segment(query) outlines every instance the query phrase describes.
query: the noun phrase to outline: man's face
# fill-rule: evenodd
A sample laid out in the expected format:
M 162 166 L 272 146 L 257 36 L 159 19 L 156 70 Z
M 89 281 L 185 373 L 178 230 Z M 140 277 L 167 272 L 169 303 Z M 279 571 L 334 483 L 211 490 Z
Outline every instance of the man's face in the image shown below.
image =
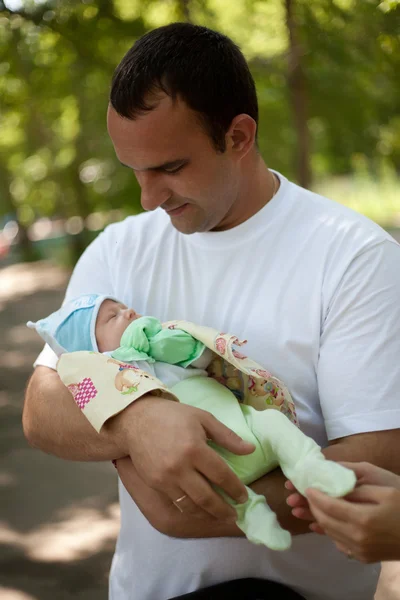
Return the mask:
M 223 153 L 218 153 L 194 113 L 179 99 L 173 102 L 170 97 L 163 95 L 156 108 L 133 121 L 120 117 L 110 105 L 108 112 L 108 129 L 119 161 L 133 170 L 141 188 L 141 205 L 146 210 L 153 210 L 159 207 L 166 211 L 176 229 L 186 234 L 217 229 L 228 229 L 240 222 L 235 214 L 235 202 L 238 196 L 239 166 L 230 147 Z

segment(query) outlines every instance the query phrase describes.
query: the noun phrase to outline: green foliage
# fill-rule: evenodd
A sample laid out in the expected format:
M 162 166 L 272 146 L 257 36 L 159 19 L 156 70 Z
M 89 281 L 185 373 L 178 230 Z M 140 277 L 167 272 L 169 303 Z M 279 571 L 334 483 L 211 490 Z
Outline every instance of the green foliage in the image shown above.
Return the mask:
M 0 215 L 14 212 L 27 227 L 39 216 L 86 217 L 94 211 L 106 211 L 117 208 L 130 213 L 140 210 L 140 192 L 132 174 L 119 166 L 107 135 L 105 119 L 111 76 L 121 57 L 137 38 L 150 29 L 172 21 L 186 19 L 218 29 L 232 37 L 242 48 L 250 63 L 257 85 L 260 103 L 259 143 L 261 151 L 269 165 L 296 179 L 294 156 L 297 144 L 293 115 L 288 96 L 288 63 L 289 43 L 284 0 L 90 0 L 0 1 L 0 181 Z M 312 139 L 311 164 L 317 184 L 328 196 L 335 176 L 348 180 L 362 162 L 367 185 L 380 178 L 383 164 L 394 174 L 400 169 L 400 2 L 393 0 L 379 2 L 372 0 L 292 0 L 307 91 L 308 124 Z M 390 204 L 393 215 L 400 212 L 396 175 L 390 175 Z M 380 219 L 381 212 L 368 210 Z M 320 184 L 329 177 L 329 186 Z M 377 191 L 376 204 L 382 202 Z

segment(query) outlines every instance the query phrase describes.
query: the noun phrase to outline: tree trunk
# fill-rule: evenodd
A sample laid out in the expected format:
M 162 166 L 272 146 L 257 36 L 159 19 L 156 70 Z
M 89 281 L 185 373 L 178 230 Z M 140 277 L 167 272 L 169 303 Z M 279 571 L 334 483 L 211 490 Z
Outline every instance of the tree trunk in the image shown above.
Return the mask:
M 190 0 L 179 0 L 179 7 L 181 12 L 183 16 L 183 20 L 188 23 L 192 22 L 191 18 L 190 9 Z
M 295 0 L 285 0 L 286 20 L 289 42 L 288 65 L 288 72 L 287 77 L 290 102 L 292 110 L 297 139 L 297 146 L 295 158 L 295 169 L 297 181 L 302 187 L 309 188 L 311 184 L 310 147 L 310 134 L 307 122 L 308 104 L 306 76 L 301 62 L 302 56 L 302 52 L 297 33 L 297 27 L 294 8 Z

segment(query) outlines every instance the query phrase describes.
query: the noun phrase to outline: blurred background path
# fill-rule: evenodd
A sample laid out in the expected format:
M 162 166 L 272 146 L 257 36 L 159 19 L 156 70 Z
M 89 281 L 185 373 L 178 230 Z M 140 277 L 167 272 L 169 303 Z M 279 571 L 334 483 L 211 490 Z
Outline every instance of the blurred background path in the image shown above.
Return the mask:
M 21 415 L 25 385 L 32 370 L 32 363 L 43 345 L 36 333 L 25 326 L 25 322 L 43 317 L 60 306 L 68 277 L 68 271 L 44 262 L 17 264 L 0 269 L 0 493 L 0 597 L 4 600 L 105 600 L 107 596 L 107 578 L 119 523 L 119 514 L 117 500 L 116 474 L 112 465 L 105 463 L 78 463 L 63 461 L 30 448 L 24 438 L 21 427 Z

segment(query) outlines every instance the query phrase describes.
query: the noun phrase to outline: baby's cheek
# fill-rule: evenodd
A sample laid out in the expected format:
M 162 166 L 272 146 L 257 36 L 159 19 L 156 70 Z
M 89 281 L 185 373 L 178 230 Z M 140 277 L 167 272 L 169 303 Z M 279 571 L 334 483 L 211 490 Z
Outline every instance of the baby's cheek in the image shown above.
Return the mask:
M 125 320 L 123 321 L 125 322 L 120 323 L 118 328 L 116 328 L 115 333 L 115 338 L 114 340 L 116 344 L 120 345 L 120 341 L 123 334 L 129 325 L 130 323 Z

